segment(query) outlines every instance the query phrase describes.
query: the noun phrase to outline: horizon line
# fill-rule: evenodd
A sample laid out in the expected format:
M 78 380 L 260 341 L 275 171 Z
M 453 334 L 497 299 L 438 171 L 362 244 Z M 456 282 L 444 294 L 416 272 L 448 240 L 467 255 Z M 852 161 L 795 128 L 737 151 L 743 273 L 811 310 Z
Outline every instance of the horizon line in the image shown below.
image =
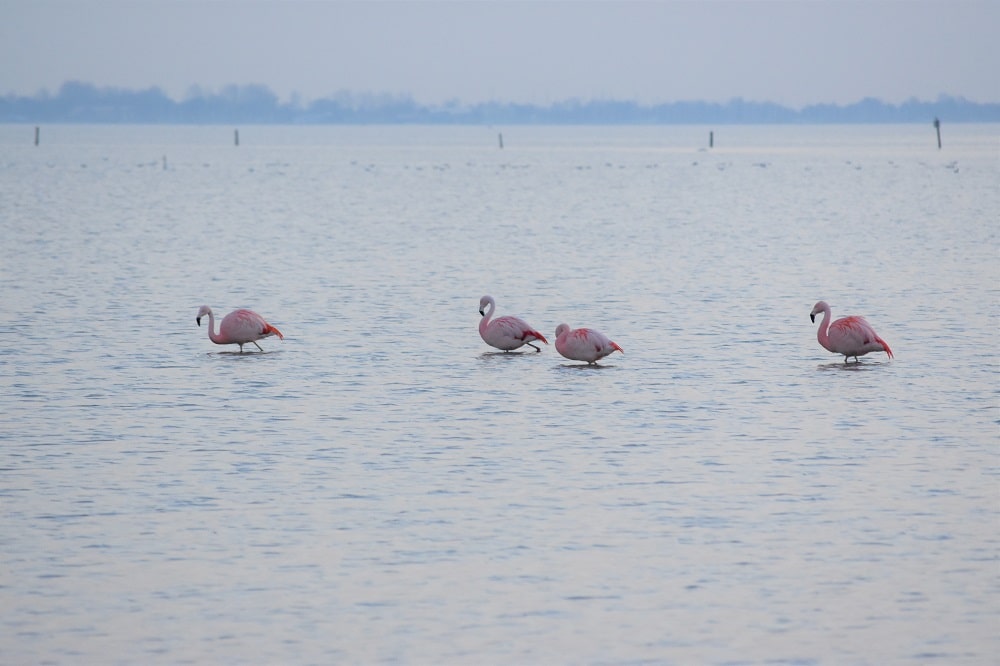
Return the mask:
M 132 87 L 97 84 L 76 79 L 69 79 L 60 84 L 54 93 L 43 87 L 30 94 L 9 91 L 0 95 L 0 99 L 20 98 L 30 100 L 50 99 L 73 87 L 88 88 L 100 93 L 156 93 L 177 104 L 197 99 L 226 97 L 235 92 L 252 92 L 265 93 L 280 106 L 292 108 L 305 108 L 317 102 L 332 101 L 367 102 L 372 103 L 406 102 L 430 109 L 466 109 L 490 105 L 518 106 L 545 109 L 567 104 L 588 105 L 611 104 L 629 104 L 643 109 L 686 104 L 724 105 L 738 103 L 778 107 L 789 110 L 800 111 L 816 107 L 847 107 L 867 102 L 874 102 L 893 107 L 915 104 L 930 104 L 948 101 L 984 106 L 1000 104 L 1000 100 L 992 101 L 974 100 L 960 94 L 940 92 L 931 100 L 912 95 L 900 102 L 887 101 L 874 95 L 866 95 L 849 102 L 817 101 L 797 105 L 766 99 L 749 98 L 741 95 L 732 95 L 724 99 L 692 98 L 680 98 L 655 102 L 645 102 L 638 99 L 602 96 L 571 96 L 547 102 L 533 102 L 496 98 L 468 102 L 456 96 L 435 102 L 418 101 L 413 92 L 368 91 L 343 89 L 334 91 L 325 96 L 307 97 L 295 91 L 283 98 L 273 91 L 269 85 L 260 83 L 230 83 L 215 87 L 206 87 L 196 84 L 189 86 L 188 93 L 180 97 L 168 93 L 162 86 L 153 84 L 143 87 Z

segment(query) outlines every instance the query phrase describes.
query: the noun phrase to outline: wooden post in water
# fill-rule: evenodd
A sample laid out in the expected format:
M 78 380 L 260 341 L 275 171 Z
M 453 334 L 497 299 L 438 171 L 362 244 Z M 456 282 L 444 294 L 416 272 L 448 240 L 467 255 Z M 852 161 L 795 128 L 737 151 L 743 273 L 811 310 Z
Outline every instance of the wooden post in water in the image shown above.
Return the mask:
M 235 146 L 239 146 L 239 130 L 237 129 L 235 130 L 234 131 L 234 144 Z
M 710 148 L 714 147 L 714 131 L 710 131 L 709 136 L 709 146 Z
M 498 136 L 499 148 L 502 149 L 504 148 L 504 144 L 503 139 L 502 132 L 497 134 L 499 135 Z
M 937 138 L 937 142 L 939 150 L 941 149 L 942 145 L 941 141 L 940 124 L 940 120 L 936 117 L 933 124 L 936 130 Z
M 40 141 L 40 128 L 41 127 L 37 126 L 35 127 L 34 144 L 36 146 L 38 146 Z

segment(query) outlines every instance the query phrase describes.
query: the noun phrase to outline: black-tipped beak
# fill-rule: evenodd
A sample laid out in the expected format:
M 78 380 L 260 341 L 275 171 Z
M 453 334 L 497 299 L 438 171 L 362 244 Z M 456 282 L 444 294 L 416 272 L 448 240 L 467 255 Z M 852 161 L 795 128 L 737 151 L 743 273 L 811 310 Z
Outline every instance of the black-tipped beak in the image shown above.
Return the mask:
M 200 328 L 200 321 L 201 317 L 199 315 L 197 318 L 196 316 L 196 321 Z
M 481 316 L 485 316 L 485 313 L 483 309 L 480 309 L 479 311 Z
M 815 314 L 810 313 L 810 319 L 814 324 L 815 320 Z

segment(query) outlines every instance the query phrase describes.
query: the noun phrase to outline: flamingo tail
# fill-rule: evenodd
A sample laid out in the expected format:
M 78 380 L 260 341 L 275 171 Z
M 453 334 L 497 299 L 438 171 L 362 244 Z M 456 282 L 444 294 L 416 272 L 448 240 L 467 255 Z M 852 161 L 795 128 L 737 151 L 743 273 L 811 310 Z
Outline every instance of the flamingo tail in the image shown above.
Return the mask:
M 269 324 L 266 324 L 263 330 L 264 335 L 275 335 L 283 340 L 283 334 L 275 327 Z
M 887 343 L 882 339 L 876 335 L 876 341 L 882 345 L 889 358 L 893 358 L 893 353 L 891 349 Z
M 532 336 L 546 344 L 549 344 L 547 340 L 540 332 L 536 331 L 529 331 L 528 334 Z

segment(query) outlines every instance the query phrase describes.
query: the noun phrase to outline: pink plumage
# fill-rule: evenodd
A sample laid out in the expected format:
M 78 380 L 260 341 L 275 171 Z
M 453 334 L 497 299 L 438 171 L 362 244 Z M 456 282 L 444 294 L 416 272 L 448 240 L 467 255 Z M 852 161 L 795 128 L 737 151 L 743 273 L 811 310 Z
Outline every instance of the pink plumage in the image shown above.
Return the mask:
M 492 296 L 485 295 L 481 298 L 479 311 L 482 316 L 479 326 L 479 332 L 483 340 L 490 346 L 506 351 L 517 349 L 526 344 L 539 352 L 540 348 L 531 343 L 536 340 L 548 344 L 544 336 L 521 319 L 513 316 L 503 316 L 495 319 L 491 319 L 495 309 L 495 302 Z
M 860 316 L 849 316 L 838 319 L 831 324 L 832 313 L 829 305 L 824 301 L 818 301 L 809 315 L 813 323 L 817 314 L 824 313 L 817 334 L 817 339 L 820 345 L 831 352 L 845 355 L 845 364 L 848 358 L 853 356 L 857 362 L 859 356 L 872 352 L 886 352 L 889 358 L 893 358 L 893 353 L 887 343 L 880 337 L 866 320 Z
M 244 309 L 238 309 L 226 315 L 220 323 L 219 332 L 215 332 L 214 314 L 209 306 L 205 305 L 199 309 L 196 321 L 200 327 L 202 317 L 207 315 L 209 319 L 208 332 L 209 339 L 216 344 L 238 344 L 242 354 L 244 344 L 253 343 L 259 350 L 263 351 L 256 341 L 260 339 L 274 335 L 283 340 L 283 335 L 278 329 L 271 325 L 260 315 L 252 310 Z
M 556 328 L 556 337 L 555 346 L 557 351 L 567 359 L 582 361 L 592 364 L 616 351 L 624 353 L 621 347 L 602 333 L 596 330 L 587 328 L 571 329 L 567 324 L 563 323 Z

